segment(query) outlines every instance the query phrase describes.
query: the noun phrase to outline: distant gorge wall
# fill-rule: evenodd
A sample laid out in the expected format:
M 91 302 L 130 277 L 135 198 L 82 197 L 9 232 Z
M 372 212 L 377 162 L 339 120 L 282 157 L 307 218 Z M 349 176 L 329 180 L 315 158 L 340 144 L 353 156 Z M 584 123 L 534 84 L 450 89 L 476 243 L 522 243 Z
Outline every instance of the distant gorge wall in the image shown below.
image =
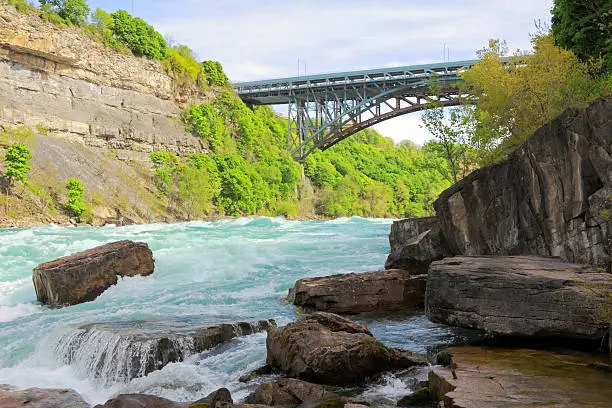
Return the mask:
M 179 122 L 180 105 L 200 99 L 205 99 L 206 95 L 196 90 L 178 87 L 157 61 L 125 55 L 91 39 L 78 27 L 58 27 L 41 19 L 35 14 L 21 14 L 10 5 L 0 4 L 0 125 L 11 126 L 23 124 L 33 128 L 40 123 L 49 129 L 50 134 L 82 142 L 89 146 L 113 149 L 121 159 L 142 158 L 153 150 L 165 150 L 185 154 L 202 151 L 204 147 L 199 139 L 187 133 Z

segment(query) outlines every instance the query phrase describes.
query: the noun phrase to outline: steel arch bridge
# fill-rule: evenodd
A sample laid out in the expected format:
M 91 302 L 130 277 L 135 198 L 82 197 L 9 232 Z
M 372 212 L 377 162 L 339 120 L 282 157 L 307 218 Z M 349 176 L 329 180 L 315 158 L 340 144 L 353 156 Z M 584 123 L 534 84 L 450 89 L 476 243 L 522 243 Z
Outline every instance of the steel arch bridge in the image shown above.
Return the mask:
M 288 105 L 288 140 L 294 159 L 301 162 L 316 149 L 324 150 L 359 131 L 378 123 L 398 116 L 424 109 L 429 102 L 436 100 L 444 106 L 456 106 L 463 102 L 472 102 L 471 97 L 460 92 L 459 84 L 462 80 L 459 76 L 459 72 L 472 66 L 477 60 L 464 61 L 336 73 L 236 83 L 234 88 L 245 103 L 253 105 Z M 434 78 L 438 83 L 439 94 L 433 94 L 428 85 Z

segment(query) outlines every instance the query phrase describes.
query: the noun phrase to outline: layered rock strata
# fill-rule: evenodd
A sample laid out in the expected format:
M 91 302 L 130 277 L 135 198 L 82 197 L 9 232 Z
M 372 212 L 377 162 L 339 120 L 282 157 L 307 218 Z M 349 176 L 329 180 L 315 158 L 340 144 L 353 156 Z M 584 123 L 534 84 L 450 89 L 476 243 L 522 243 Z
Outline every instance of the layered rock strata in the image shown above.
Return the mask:
M 33 281 L 38 301 L 43 304 L 55 307 L 59 307 L 72 305 L 93 300 L 111 286 L 117 283 L 118 277 L 145 276 L 152 274 L 154 270 L 154 263 L 151 251 L 146 243 L 133 242 L 125 240 L 104 245 L 39 265 L 33 270 Z
M 608 327 L 597 320 L 598 309 L 604 307 L 603 300 L 598 298 L 597 292 L 604 296 L 612 291 L 612 274 L 596 272 L 593 267 L 563 262 L 559 259 L 530 256 L 509 257 L 453 257 L 432 263 L 428 276 L 425 306 L 427 316 L 432 321 L 457 326 L 482 330 L 497 336 L 585 339 L 597 340 L 603 337 Z
M 34 13 L 19 13 L 10 5 L 0 4 L 0 107 L 0 125 L 26 125 L 32 128 L 48 129 L 48 134 L 83 143 L 89 146 L 111 149 L 121 158 L 144 160 L 150 151 L 163 150 L 186 154 L 205 150 L 200 140 L 186 133 L 179 120 L 180 109 L 178 104 L 207 98 L 196 89 L 179 88 L 158 61 L 133 57 L 114 50 L 88 37 L 80 27 L 59 27 L 43 20 Z
M 426 276 L 422 275 L 413 276 L 406 270 L 386 270 L 382 271 L 326 276 L 328 277 L 309 278 L 298 280 L 293 288 L 289 290 L 289 301 L 295 305 L 311 309 L 333 313 L 355 313 L 375 311 L 390 311 L 410 307 L 422 306 L 424 300 Z

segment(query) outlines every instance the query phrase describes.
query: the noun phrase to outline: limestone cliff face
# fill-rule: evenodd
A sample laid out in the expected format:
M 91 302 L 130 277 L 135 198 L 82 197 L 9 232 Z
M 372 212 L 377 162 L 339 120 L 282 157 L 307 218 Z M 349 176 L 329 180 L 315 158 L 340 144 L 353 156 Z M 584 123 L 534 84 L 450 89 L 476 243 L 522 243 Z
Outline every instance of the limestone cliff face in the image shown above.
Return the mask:
M 602 214 L 612 199 L 612 98 L 602 98 L 582 108 L 571 108 L 539 130 L 504 161 L 476 171 L 441 194 L 434 204 L 439 222 L 417 237 L 404 241 L 405 245 L 398 245 L 396 241 L 406 235 L 399 224 L 392 229 L 397 238 L 386 267 L 392 267 L 413 262 L 429 263 L 448 255 L 506 255 L 529 254 L 560 257 L 571 262 L 610 267 L 612 222 Z M 427 260 L 415 259 L 414 253 L 432 254 Z M 429 235 L 437 239 L 426 239 Z
M 113 50 L 91 39 L 79 28 L 60 28 L 39 18 L 36 14 L 20 14 L 10 5 L 0 4 L 0 125 L 24 124 L 33 127 L 40 123 L 48 127 L 52 135 L 83 141 L 86 145 L 115 149 L 120 157 L 142 158 L 152 150 L 166 150 L 181 153 L 190 153 L 204 150 L 199 139 L 187 134 L 177 120 L 180 110 L 179 105 L 206 96 L 193 89 L 188 91 L 176 85 L 157 61 L 133 57 Z

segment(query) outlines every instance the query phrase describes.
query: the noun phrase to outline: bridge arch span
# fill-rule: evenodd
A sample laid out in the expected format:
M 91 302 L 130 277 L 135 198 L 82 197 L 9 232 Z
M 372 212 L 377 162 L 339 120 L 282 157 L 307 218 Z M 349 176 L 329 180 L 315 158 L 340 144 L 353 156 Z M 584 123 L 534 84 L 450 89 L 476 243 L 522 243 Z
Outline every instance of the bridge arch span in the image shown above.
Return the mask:
M 294 159 L 301 162 L 316 149 L 324 150 L 330 147 L 363 129 L 392 118 L 425 109 L 432 100 L 438 101 L 442 106 L 456 106 L 463 103 L 473 103 L 473 98 L 460 92 L 460 71 L 472 65 L 476 61 L 462 61 L 453 63 L 380 69 L 376 70 L 329 74 L 242 83 L 235 84 L 235 89 L 246 103 L 261 105 L 288 104 L 288 139 Z M 433 79 L 437 82 L 441 90 L 434 95 L 428 86 Z

